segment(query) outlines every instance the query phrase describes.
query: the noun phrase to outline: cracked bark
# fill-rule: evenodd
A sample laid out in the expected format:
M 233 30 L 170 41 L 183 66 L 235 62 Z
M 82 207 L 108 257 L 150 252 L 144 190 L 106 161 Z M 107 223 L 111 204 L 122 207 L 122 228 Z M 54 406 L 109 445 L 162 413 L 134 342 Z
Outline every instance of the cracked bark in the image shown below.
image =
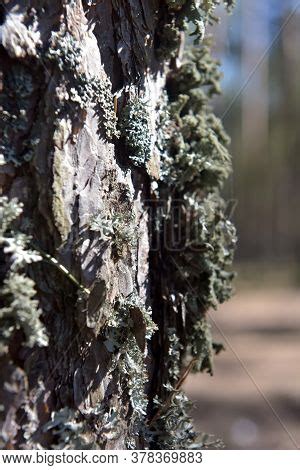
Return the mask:
M 83 46 L 83 72 L 98 76 L 105 73 L 112 83 L 112 92 L 116 93 L 131 85 L 131 93 L 137 95 L 141 90 L 151 109 L 151 122 L 154 142 L 155 136 L 155 109 L 164 84 L 164 69 L 154 55 L 154 41 L 159 13 L 159 1 L 105 0 L 89 5 L 78 0 L 68 4 L 60 0 L 28 1 L 7 1 L 1 8 L 2 17 L 0 62 L 3 93 L 8 93 L 11 114 L 19 112 L 18 96 L 5 88 L 12 73 L 29 77 L 32 87 L 26 98 L 24 125 L 8 134 L 7 142 L 20 164 L 9 161 L 0 167 L 1 192 L 10 198 L 17 197 L 24 205 L 22 224 L 28 220 L 27 233 L 33 236 L 33 244 L 57 259 L 91 294 L 88 300 L 79 295 L 77 287 L 54 266 L 44 261 L 29 268 L 29 274 L 36 282 L 43 321 L 49 334 L 49 347 L 28 349 L 22 345 L 21 337 L 13 337 L 7 356 L 1 358 L 1 446 L 8 449 L 50 448 L 58 439 L 51 431 L 45 431 L 45 425 L 51 418 L 51 412 L 66 408 L 80 412 L 81 422 L 88 422 L 88 431 L 85 435 L 87 446 L 97 445 L 103 448 L 124 448 L 130 432 L 131 412 L 128 396 L 121 391 L 116 375 L 107 372 L 111 364 L 111 355 L 104 346 L 101 331 L 112 306 L 119 296 L 127 297 L 135 290 L 146 306 L 150 302 L 149 251 L 149 228 L 144 201 L 149 198 L 150 180 L 156 175 L 159 165 L 154 150 L 147 170 L 135 168 L 128 159 L 123 143 L 104 140 L 95 110 L 90 106 L 80 112 L 72 104 L 68 105 L 64 115 L 57 120 L 57 95 L 63 88 L 62 72 L 44 60 L 43 54 L 52 32 L 59 30 L 62 24 Z M 125 249 L 121 256 L 116 256 L 110 244 L 99 242 L 99 238 L 89 228 L 90 219 L 98 213 L 117 212 L 133 215 L 138 234 L 138 246 Z M 100 403 L 107 408 L 112 406 L 120 412 L 118 432 L 107 437 L 100 419 L 88 413 Z M 118 114 L 126 102 L 124 92 L 118 102 Z M 30 148 L 32 158 L 28 162 L 25 158 Z M 137 438 L 136 447 L 144 446 Z M 102 299 L 104 281 L 106 296 Z M 148 364 L 153 360 L 148 352 Z

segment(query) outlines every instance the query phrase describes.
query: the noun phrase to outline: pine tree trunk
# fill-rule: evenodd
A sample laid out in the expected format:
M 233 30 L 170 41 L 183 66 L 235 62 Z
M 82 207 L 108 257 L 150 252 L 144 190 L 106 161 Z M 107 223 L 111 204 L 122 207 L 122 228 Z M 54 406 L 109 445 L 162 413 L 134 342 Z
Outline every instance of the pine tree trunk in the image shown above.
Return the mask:
M 174 397 L 163 386 L 169 381 L 173 387 L 178 383 L 184 352 L 187 348 L 182 299 L 188 296 L 187 286 L 181 293 L 178 280 L 172 278 L 173 266 L 170 259 L 165 265 L 161 248 L 149 250 L 160 198 L 170 202 L 170 182 L 165 182 L 159 195 L 161 156 L 157 144 L 163 124 L 158 126 L 163 105 L 167 70 L 178 71 L 183 37 L 180 27 L 171 31 L 177 47 L 167 56 L 157 52 L 159 42 L 162 51 L 162 29 L 176 18 L 181 5 L 172 9 L 171 2 L 132 0 L 73 1 L 51 0 L 25 2 L 7 0 L 1 10 L 1 24 L 2 132 L 0 177 L 2 192 L 2 216 L 15 220 L 8 230 L 2 230 L 3 245 L 1 274 L 3 283 L 0 320 L 3 324 L 0 358 L 1 374 L 1 447 L 8 449 L 55 448 L 99 448 L 103 449 L 144 448 L 164 445 L 150 443 L 149 434 Z M 209 305 L 207 283 L 209 276 L 204 273 L 202 279 L 204 298 L 198 310 L 201 322 Z M 18 265 L 16 245 L 9 252 L 10 238 L 15 240 L 25 235 Z M 152 401 L 156 395 L 162 401 L 161 409 Z M 168 378 L 168 370 L 173 359 L 173 376 Z M 178 196 L 182 199 L 182 190 L 178 188 Z M 211 367 L 203 363 L 198 369 Z

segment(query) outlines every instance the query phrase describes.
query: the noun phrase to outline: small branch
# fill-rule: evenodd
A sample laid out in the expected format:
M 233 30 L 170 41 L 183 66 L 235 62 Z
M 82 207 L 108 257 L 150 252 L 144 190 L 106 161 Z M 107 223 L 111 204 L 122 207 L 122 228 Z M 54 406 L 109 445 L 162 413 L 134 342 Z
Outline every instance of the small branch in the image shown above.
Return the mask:
M 54 266 L 64 274 L 65 274 L 72 283 L 76 285 L 79 289 L 83 291 L 88 295 L 90 295 L 90 290 L 79 283 L 79 281 L 74 277 L 70 271 L 68 271 L 66 267 L 59 263 L 56 259 L 33 244 L 31 243 L 34 249 L 39 252 L 42 257 L 47 261 Z

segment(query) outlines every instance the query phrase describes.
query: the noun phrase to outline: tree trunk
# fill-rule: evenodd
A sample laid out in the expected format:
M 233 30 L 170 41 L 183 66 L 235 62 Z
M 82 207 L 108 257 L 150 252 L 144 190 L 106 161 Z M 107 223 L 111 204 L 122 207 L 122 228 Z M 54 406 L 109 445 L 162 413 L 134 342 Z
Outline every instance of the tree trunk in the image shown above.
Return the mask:
M 186 398 L 180 390 L 184 369 L 211 370 L 212 343 L 205 317 L 206 309 L 229 296 L 231 274 L 226 271 L 235 237 L 232 227 L 225 218 L 219 188 L 230 167 L 226 146 L 227 139 L 217 119 L 207 111 L 204 87 L 209 88 L 208 97 L 216 91 L 217 69 L 209 54 L 208 46 L 199 47 L 191 79 L 181 64 L 184 23 L 194 19 L 199 40 L 210 11 L 192 1 L 124 0 L 80 1 L 47 0 L 26 2 L 7 0 L 1 8 L 1 42 L 0 61 L 2 82 L 1 197 L 1 276 L 3 283 L 0 309 L 1 415 L 1 447 L 8 449 L 59 448 L 97 448 L 104 449 L 189 447 L 197 436 L 187 422 Z M 168 246 L 175 227 L 180 227 L 182 247 Z M 191 155 L 193 146 L 197 147 L 192 161 L 181 161 L 182 156 Z M 175 433 L 172 424 L 178 416 L 181 427 Z M 226 255 L 223 244 L 230 248 Z

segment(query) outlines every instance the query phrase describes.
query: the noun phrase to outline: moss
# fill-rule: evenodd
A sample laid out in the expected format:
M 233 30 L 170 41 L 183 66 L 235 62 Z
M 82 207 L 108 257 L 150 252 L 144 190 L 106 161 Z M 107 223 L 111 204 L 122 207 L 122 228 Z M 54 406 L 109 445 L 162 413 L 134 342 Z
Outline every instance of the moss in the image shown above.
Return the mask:
M 145 167 L 151 156 L 151 136 L 149 124 L 149 114 L 147 105 L 141 98 L 134 98 L 126 105 L 122 113 L 119 124 L 122 138 L 124 138 L 129 158 L 134 165 L 140 167 Z

